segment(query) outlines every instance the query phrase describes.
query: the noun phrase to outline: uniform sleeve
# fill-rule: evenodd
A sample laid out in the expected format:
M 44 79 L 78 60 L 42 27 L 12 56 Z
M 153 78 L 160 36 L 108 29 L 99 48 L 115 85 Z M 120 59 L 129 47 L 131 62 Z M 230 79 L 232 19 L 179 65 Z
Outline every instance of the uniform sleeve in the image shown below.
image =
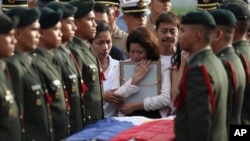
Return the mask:
M 170 94 L 171 84 L 170 72 L 170 68 L 169 64 L 165 63 L 162 62 L 161 67 L 161 87 L 160 94 L 156 96 L 152 97 L 147 97 L 143 100 L 144 108 L 147 111 L 154 110 L 158 110 L 163 108 L 169 106 L 172 102 Z
M 189 71 L 186 78 L 187 78 L 186 83 L 186 93 L 187 99 L 186 103 L 187 107 L 187 120 L 188 124 L 187 127 L 189 127 L 189 139 L 186 140 L 189 140 L 195 141 L 208 140 L 209 138 L 209 134 L 211 127 L 211 122 L 212 110 L 210 102 L 209 95 L 208 86 L 204 77 L 204 71 L 203 73 L 200 67 L 194 67 L 189 70 Z M 208 74 L 209 78 L 209 82 L 211 85 L 212 81 L 210 75 Z

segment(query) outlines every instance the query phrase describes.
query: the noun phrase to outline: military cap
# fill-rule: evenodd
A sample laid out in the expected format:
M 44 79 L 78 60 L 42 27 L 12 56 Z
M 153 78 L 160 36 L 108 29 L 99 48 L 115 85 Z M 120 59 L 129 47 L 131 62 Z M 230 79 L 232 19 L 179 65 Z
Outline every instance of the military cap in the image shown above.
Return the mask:
M 152 1 L 150 0 L 128 0 L 130 1 L 126 0 L 120 0 L 120 7 L 121 7 L 124 14 L 140 15 L 145 15 L 146 13 L 148 4 Z
M 5 12 L 6 12 L 10 9 L 14 7 L 28 7 L 28 5 L 27 0 L 3 0 L 1 1 L 2 3 L 1 7 L 2 5 L 2 11 Z
M 45 29 L 50 28 L 57 24 L 62 18 L 63 13 L 61 9 L 60 9 L 56 11 L 48 7 L 43 7 L 41 8 L 40 9 L 41 13 L 41 17 L 40 17 L 39 21 L 41 28 L 41 29 Z
M 19 25 L 18 23 L 17 28 L 20 28 L 25 27 L 31 24 L 37 20 L 39 20 L 41 14 L 38 8 L 34 8 L 20 7 L 13 7 L 15 8 L 11 8 L 9 11 L 8 10 L 6 14 L 11 17 L 16 16 L 17 16 L 20 18 Z
M 221 5 L 220 8 L 222 9 L 226 9 L 234 13 L 235 17 L 239 20 L 249 19 L 248 18 L 250 17 L 250 13 L 248 5 L 245 2 L 241 1 L 229 1 L 231 2 L 227 2 Z
M 101 3 L 107 6 L 112 6 L 113 5 L 119 7 L 119 2 L 120 4 L 119 0 L 95 0 L 95 3 Z
M 213 10 L 217 9 L 219 2 L 219 0 L 198 0 L 197 3 L 197 10 Z
M 235 15 L 230 11 L 225 9 L 219 9 L 215 10 L 210 12 L 210 13 L 213 17 L 216 23 L 216 25 L 236 25 L 237 20 L 236 19 Z
M 181 24 L 196 24 L 210 26 L 216 26 L 216 25 L 215 21 L 211 14 L 207 11 L 191 11 L 193 12 L 188 12 L 187 14 L 182 16 L 181 19 Z
M 0 13 L 0 34 L 8 33 L 10 31 L 18 25 L 20 18 L 16 16 L 10 17 L 7 15 L 3 13 Z
M 42 7 L 46 6 L 49 2 L 55 1 L 59 1 L 57 0 L 36 0 L 36 3 L 38 7 Z
M 72 0 L 68 3 L 71 5 L 76 7 L 77 9 L 77 10 L 74 16 L 76 19 L 79 19 L 85 16 L 92 11 L 94 5 L 94 1 L 92 0 Z
M 46 5 L 46 6 L 56 11 L 60 9 L 63 11 L 63 18 L 72 17 L 74 17 L 74 15 L 77 10 L 77 8 L 73 6 L 66 3 L 56 2 L 51 2 Z

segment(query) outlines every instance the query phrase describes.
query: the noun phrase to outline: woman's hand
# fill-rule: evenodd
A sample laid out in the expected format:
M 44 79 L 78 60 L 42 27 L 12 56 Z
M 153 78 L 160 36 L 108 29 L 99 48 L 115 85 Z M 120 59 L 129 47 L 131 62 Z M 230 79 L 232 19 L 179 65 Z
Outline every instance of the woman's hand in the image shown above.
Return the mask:
M 141 102 L 127 102 L 123 104 L 119 109 L 120 112 L 126 115 L 128 115 L 132 113 L 136 110 L 143 109 L 143 103 Z
M 151 61 L 149 60 L 141 60 L 141 62 L 140 60 L 136 66 L 135 65 L 134 75 L 133 75 L 131 84 L 133 85 L 137 85 L 142 78 L 147 75 L 149 71 L 152 67 L 150 64 Z
M 104 93 L 103 96 L 103 100 L 117 107 L 118 107 L 118 106 L 123 104 L 124 100 L 123 96 L 116 94 L 113 92 L 117 89 L 114 89 L 110 90 Z

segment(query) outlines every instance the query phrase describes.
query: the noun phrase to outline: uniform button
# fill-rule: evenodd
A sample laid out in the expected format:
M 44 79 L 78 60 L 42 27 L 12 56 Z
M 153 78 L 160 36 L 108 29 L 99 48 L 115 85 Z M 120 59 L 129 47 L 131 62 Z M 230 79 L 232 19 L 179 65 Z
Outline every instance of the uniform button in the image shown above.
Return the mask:
M 38 91 L 36 91 L 36 95 L 39 96 L 40 94 L 40 92 Z
M 92 80 L 95 81 L 96 80 L 96 76 L 94 75 L 92 75 Z
M 69 128 L 72 126 L 68 125 L 68 129 Z
M 39 106 L 41 106 L 42 102 L 41 103 L 41 99 L 37 99 L 36 101 L 36 105 Z
M 75 93 L 76 91 L 76 86 L 72 86 L 72 92 Z
M 11 117 L 15 114 L 14 113 L 13 109 L 9 109 L 8 112 L 8 116 Z
M 96 70 L 94 69 L 91 71 L 96 72 Z
M 90 114 L 88 117 L 89 121 L 91 118 Z
M 54 129 L 50 128 L 50 132 L 53 132 L 53 130 Z
M 59 99 L 59 95 L 58 91 L 55 95 L 55 98 L 58 99 Z
M 76 79 L 71 80 L 74 82 L 76 82 Z

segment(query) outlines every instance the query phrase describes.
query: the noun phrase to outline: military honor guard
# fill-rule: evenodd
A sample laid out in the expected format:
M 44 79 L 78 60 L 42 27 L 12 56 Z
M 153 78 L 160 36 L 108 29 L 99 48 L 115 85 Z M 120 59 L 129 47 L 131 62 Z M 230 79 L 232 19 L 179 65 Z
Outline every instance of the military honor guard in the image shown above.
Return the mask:
M 232 46 L 232 42 L 233 40 L 236 22 L 236 20 L 235 16 L 231 11 L 223 9 L 219 9 L 217 10 L 211 11 L 211 15 L 214 17 L 216 24 L 216 36 L 213 41 L 211 45 L 214 52 L 221 60 L 222 61 L 228 76 L 229 83 L 228 96 L 228 125 L 231 124 L 235 124 L 240 125 L 241 123 L 241 112 L 244 94 L 246 77 L 243 66 L 239 57 L 234 50 Z M 229 127 L 228 130 L 229 132 Z
M 22 124 L 22 139 L 27 141 L 34 140 L 46 140 L 51 141 L 53 136 L 52 122 L 51 115 L 48 105 L 48 101 L 46 101 L 45 96 L 45 92 L 42 86 L 42 82 L 41 81 L 38 73 L 33 66 L 33 61 L 28 52 L 35 50 L 39 42 L 40 35 L 39 31 L 40 27 L 39 21 L 40 15 L 40 11 L 36 8 L 32 9 L 24 7 L 15 7 L 6 12 L 11 17 L 17 16 L 21 19 L 19 23 L 15 29 L 15 36 L 17 40 L 14 56 L 6 59 L 7 65 L 10 71 L 13 87 L 15 94 L 18 103 L 19 109 L 20 120 Z
M 225 69 L 222 63 L 213 53 L 211 49 L 210 44 L 214 36 L 215 22 L 212 16 L 206 11 L 196 11 L 194 12 L 189 12 L 181 18 L 180 35 L 179 42 L 181 48 L 189 53 L 189 55 L 179 87 L 180 91 L 175 103 L 177 109 L 175 121 L 175 127 L 176 141 L 199 141 L 203 140 L 216 141 L 227 141 L 226 119 L 228 91 L 228 81 Z
M 247 34 L 249 27 L 249 20 L 250 14 L 248 6 L 245 2 L 240 1 L 237 1 L 233 2 L 228 2 L 220 6 L 221 9 L 226 9 L 234 13 L 235 16 L 237 20 L 235 28 L 235 31 L 233 39 L 233 46 L 236 52 L 240 57 L 245 71 L 246 77 L 246 85 L 245 92 L 243 100 L 243 104 L 241 112 L 241 124 L 245 124 L 249 125 L 250 123 L 250 114 L 249 112 L 250 108 L 250 103 L 249 105 L 250 96 L 249 94 L 250 90 L 250 45 L 247 39 Z
M 18 108 L 12 88 L 10 80 L 10 76 L 5 62 L 2 60 L 6 57 L 13 55 L 14 48 L 16 43 L 16 40 L 14 36 L 14 29 L 17 25 L 19 23 L 19 19 L 20 18 L 16 17 L 11 18 L 6 15 L 2 13 L 0 15 L 0 40 L 1 44 L 0 53 L 0 103 L 0 140 L 5 141 L 21 141 L 21 124 L 19 118 L 19 113 Z
M 95 16 L 93 11 L 94 1 L 90 0 L 76 0 L 74 1 L 70 1 L 69 4 L 78 8 L 74 16 L 77 28 L 75 38 L 74 36 L 73 41 L 68 43 L 67 46 L 70 49 L 74 55 L 82 72 L 82 77 L 88 89 L 84 96 L 84 106 L 85 110 L 84 115 L 84 126 L 97 122 L 99 120 L 103 119 L 104 116 L 103 111 L 102 96 L 103 92 L 101 79 L 100 74 L 100 70 L 99 63 L 96 57 L 88 40 L 94 38 L 96 31 L 96 27 Z
M 69 122 L 70 106 L 68 102 L 68 96 L 66 92 L 64 93 L 62 77 L 60 66 L 55 58 L 52 50 L 60 45 L 62 40 L 61 25 L 61 21 L 63 13 L 61 9 L 56 11 L 52 9 L 47 7 L 42 7 L 44 8 L 40 8 L 41 16 L 39 20 L 40 26 L 40 31 L 41 37 L 37 49 L 32 52 L 32 57 L 34 61 L 34 64 L 40 76 L 43 83 L 43 87 L 46 93 L 46 97 L 50 103 L 49 106 L 51 111 L 53 124 L 54 138 L 55 141 L 58 141 L 63 139 L 69 135 L 70 127 Z
M 147 7 L 150 2 L 149 0 L 131 0 L 129 1 L 125 0 L 121 0 L 120 2 L 120 6 L 122 9 L 123 14 L 124 14 L 123 18 L 128 28 L 127 33 L 130 33 L 130 31 L 138 27 L 144 27 L 146 26 L 146 22 L 147 18 L 146 15 Z
M 87 89 L 87 88 L 83 81 L 81 72 L 80 68 L 76 59 L 71 52 L 66 46 L 67 42 L 72 41 L 73 38 L 75 34 L 76 26 L 74 22 L 74 15 L 77 9 L 77 8 L 71 5 L 65 3 L 57 2 L 51 2 L 46 6 L 52 9 L 57 10 L 61 9 L 63 12 L 63 17 L 61 20 L 62 27 L 61 30 L 63 34 L 62 38 L 62 42 L 60 46 L 60 47 L 54 49 L 54 54 L 56 59 L 57 59 L 62 71 L 62 73 L 64 84 L 64 88 L 66 92 L 67 92 L 69 97 L 70 111 L 70 123 L 71 127 L 70 130 L 70 134 L 77 132 L 81 130 L 82 130 L 84 123 L 83 117 L 84 111 L 84 95 Z

